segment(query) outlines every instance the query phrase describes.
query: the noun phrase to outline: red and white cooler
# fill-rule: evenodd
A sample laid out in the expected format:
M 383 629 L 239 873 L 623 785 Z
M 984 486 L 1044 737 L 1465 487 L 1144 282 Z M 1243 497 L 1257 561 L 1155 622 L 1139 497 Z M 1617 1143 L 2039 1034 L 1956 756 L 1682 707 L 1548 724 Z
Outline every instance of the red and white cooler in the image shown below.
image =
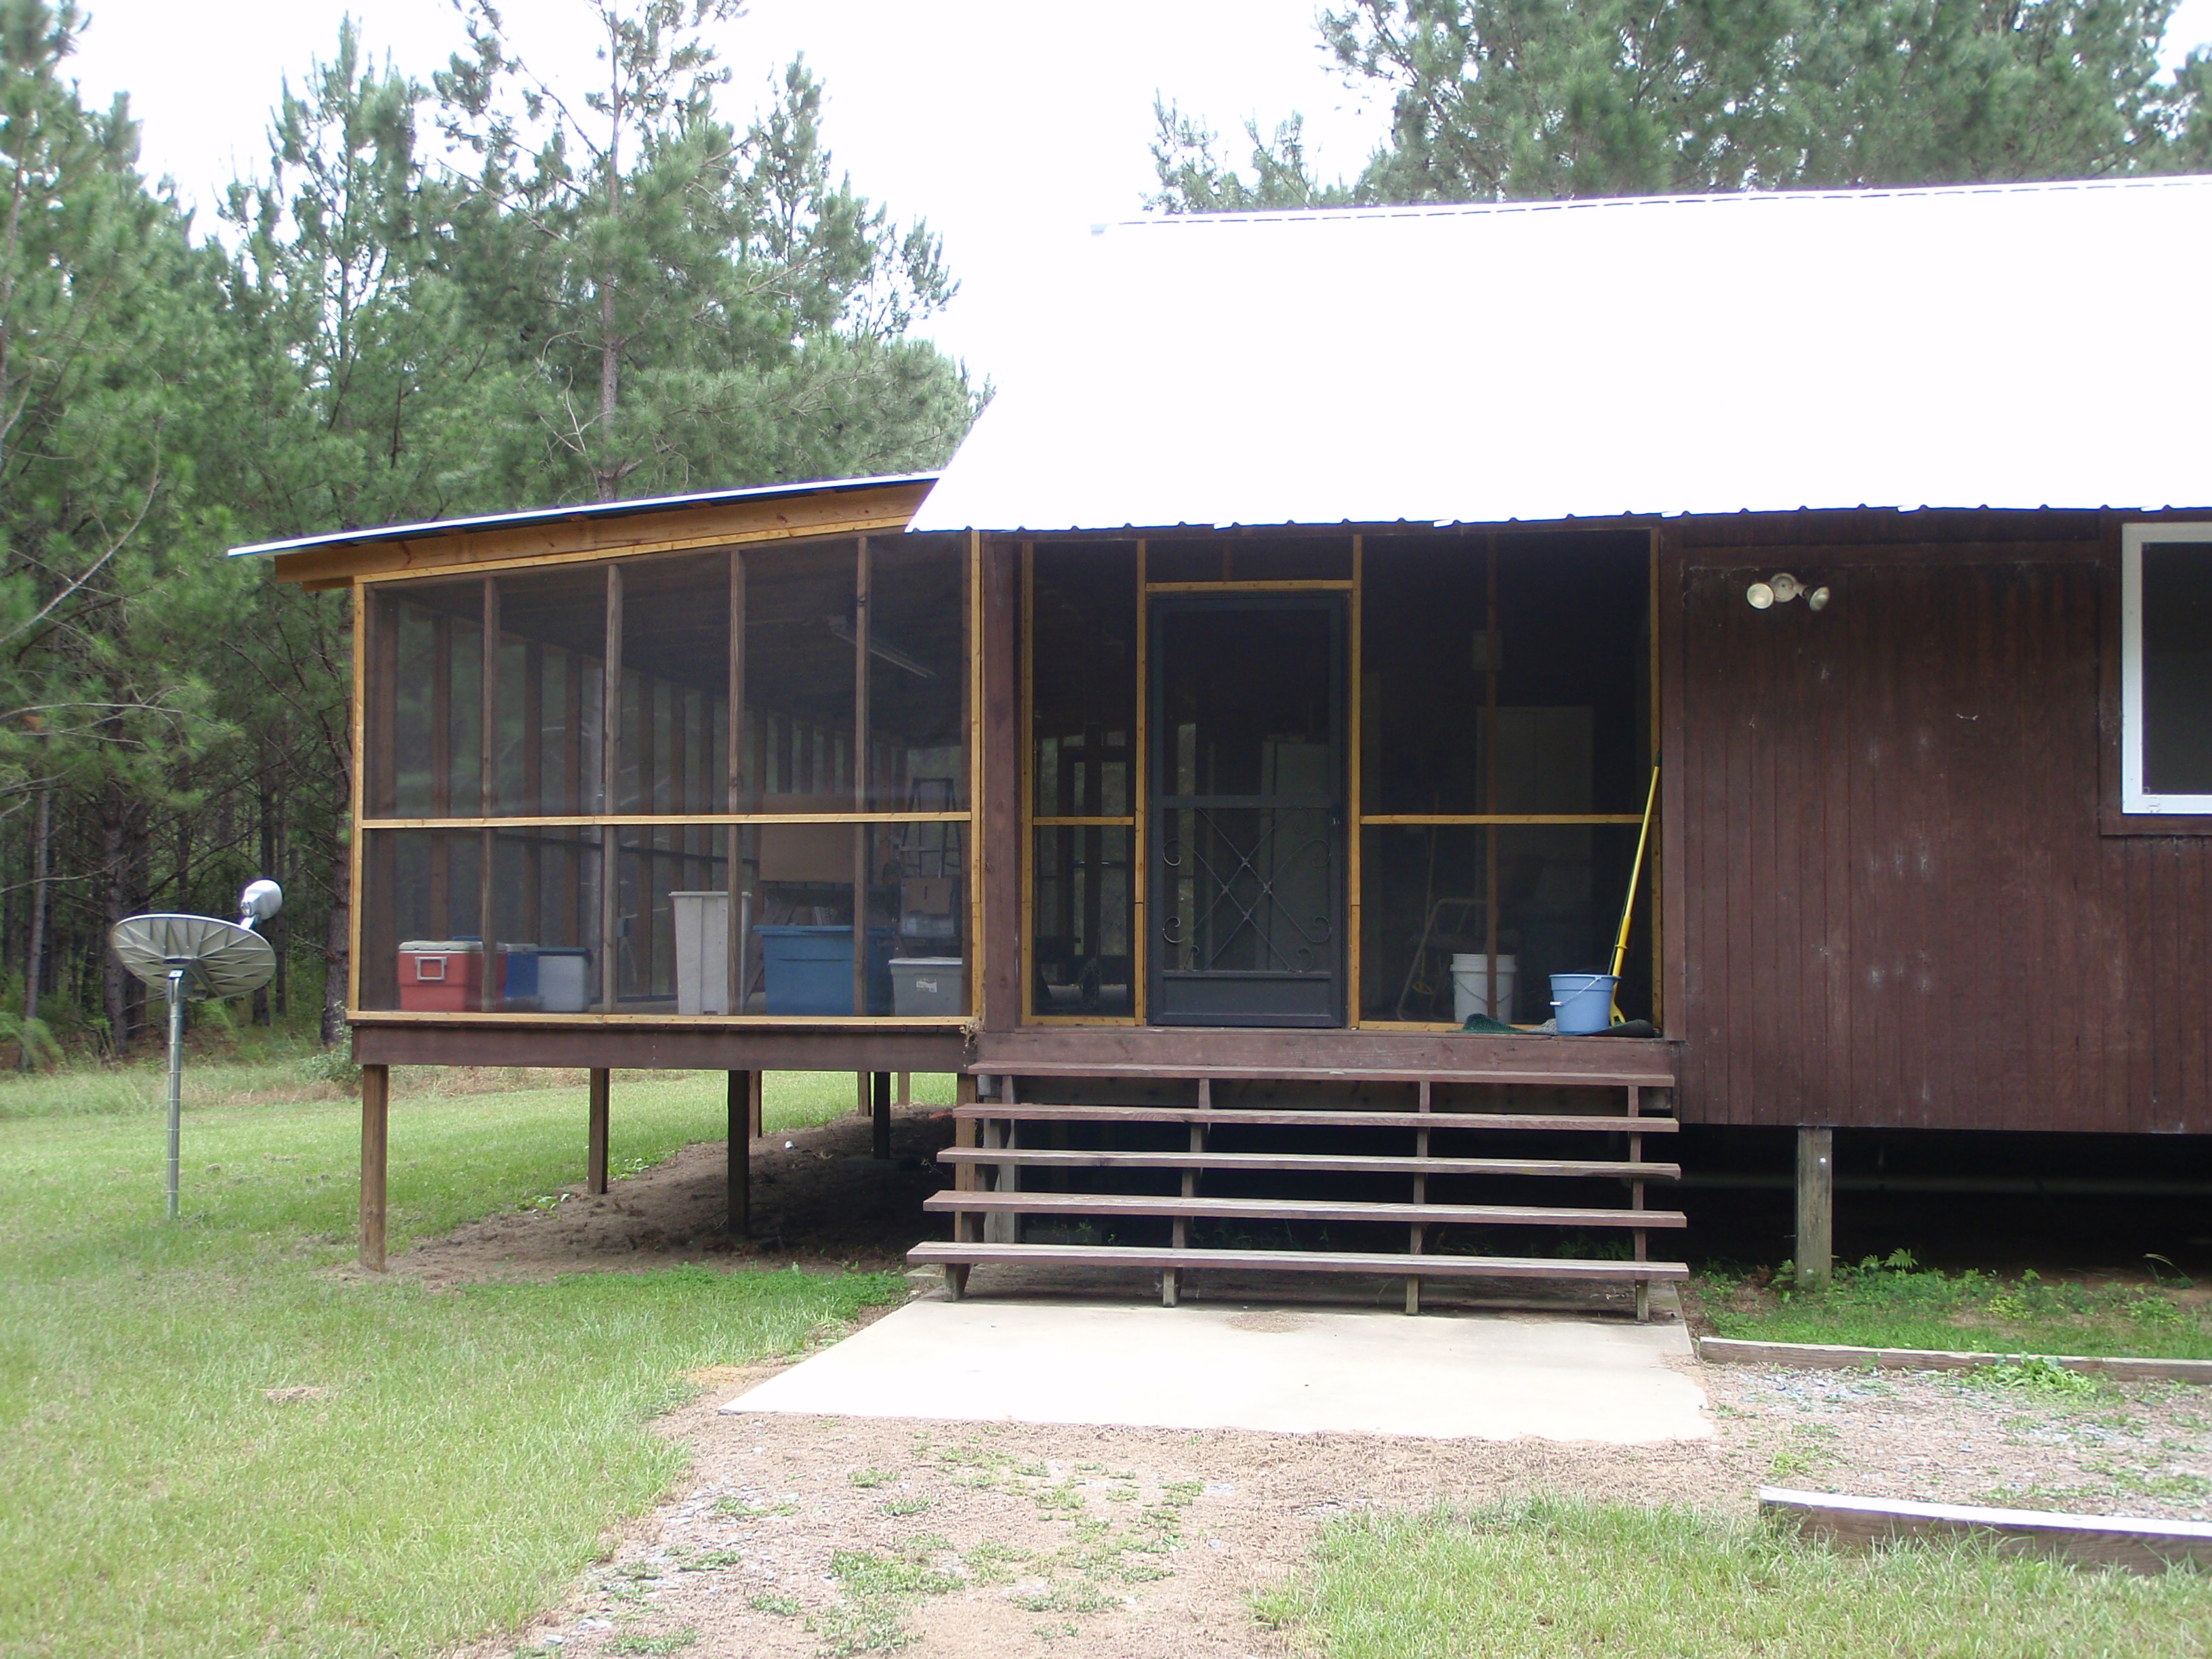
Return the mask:
M 475 1012 L 483 1009 L 483 945 L 478 939 L 404 941 L 398 947 L 399 1007 L 407 1012 Z M 495 951 L 494 979 L 495 1006 L 505 990 L 506 954 L 503 948 Z

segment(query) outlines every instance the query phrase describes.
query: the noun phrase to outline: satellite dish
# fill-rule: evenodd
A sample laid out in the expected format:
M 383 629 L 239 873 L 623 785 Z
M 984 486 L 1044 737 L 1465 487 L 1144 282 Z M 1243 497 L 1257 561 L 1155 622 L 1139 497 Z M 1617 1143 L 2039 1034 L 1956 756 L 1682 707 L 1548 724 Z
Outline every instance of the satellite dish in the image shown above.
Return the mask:
M 188 1000 L 228 999 L 249 994 L 270 982 L 276 966 L 274 948 L 249 926 L 191 914 L 155 913 L 123 919 L 112 931 L 111 944 L 125 967 L 149 987 L 165 991 L 168 1002 L 168 1085 L 167 1214 L 172 1220 L 178 1215 L 184 1003 Z M 241 909 L 247 923 L 276 915 L 283 902 L 280 887 L 263 879 L 250 884 L 240 896 Z
M 166 990 L 173 972 L 182 972 L 182 992 L 188 1000 L 223 1000 L 246 995 L 269 983 L 276 967 L 274 950 L 266 939 L 246 926 L 201 915 L 184 914 L 150 914 L 125 919 L 112 930 L 112 943 L 125 966 L 151 988 Z

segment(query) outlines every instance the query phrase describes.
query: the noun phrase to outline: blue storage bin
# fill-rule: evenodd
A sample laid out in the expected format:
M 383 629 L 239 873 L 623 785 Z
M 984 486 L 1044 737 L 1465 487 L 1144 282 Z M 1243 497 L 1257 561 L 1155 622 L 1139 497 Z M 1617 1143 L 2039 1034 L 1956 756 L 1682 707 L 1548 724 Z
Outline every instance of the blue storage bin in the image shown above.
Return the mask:
M 786 1016 L 850 1016 L 853 1007 L 853 929 L 849 926 L 762 925 L 754 930 L 763 941 L 767 1014 Z M 887 925 L 869 928 L 867 949 L 867 1013 L 887 1016 L 893 1007 L 890 963 L 896 931 Z

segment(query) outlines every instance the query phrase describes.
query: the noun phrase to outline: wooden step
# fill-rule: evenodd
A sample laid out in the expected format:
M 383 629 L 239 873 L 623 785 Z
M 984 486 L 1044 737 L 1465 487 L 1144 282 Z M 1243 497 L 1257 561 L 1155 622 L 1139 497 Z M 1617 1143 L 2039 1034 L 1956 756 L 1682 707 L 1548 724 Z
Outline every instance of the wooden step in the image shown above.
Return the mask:
M 1348 1201 L 1303 1201 L 1252 1199 L 1014 1192 L 947 1191 L 926 1199 L 924 1207 L 930 1212 L 1067 1215 L 1085 1218 L 1142 1217 L 1206 1218 L 1237 1219 L 1407 1223 L 1416 1224 L 1518 1224 L 1640 1228 L 1681 1228 L 1686 1224 L 1684 1213 L 1673 1211 Z
M 1540 1133 L 1577 1132 L 1673 1133 L 1680 1129 L 1674 1118 L 1592 1114 L 1534 1115 L 1441 1111 L 1420 1112 L 1180 1107 L 1143 1107 L 985 1103 L 954 1108 L 956 1119 L 1127 1124 L 1143 1123 L 1353 1127 Z
M 1349 1252 L 1281 1251 L 1073 1245 L 969 1243 L 932 1241 L 917 1245 L 907 1254 L 910 1263 L 951 1265 L 1062 1263 L 1087 1266 L 1275 1272 L 1315 1272 L 1422 1278 L 1503 1278 L 1635 1281 L 1686 1279 L 1686 1264 L 1676 1262 Z
M 1462 1070 L 1357 1067 L 1231 1066 L 1120 1061 L 1026 1061 L 1016 1060 L 975 1062 L 963 1068 L 970 1074 L 985 1076 L 1115 1078 L 1414 1084 L 1420 1083 L 1523 1085 L 1533 1087 L 1628 1087 L 1662 1089 L 1674 1087 L 1670 1057 L 1647 1069 L 1589 1068 L 1557 1071 L 1534 1067 Z
M 953 1146 L 939 1151 L 939 1160 L 950 1164 L 1096 1169 L 1229 1170 L 1421 1175 L 1497 1175 L 1645 1180 L 1680 1178 L 1678 1164 L 1633 1161 L 1527 1159 L 1404 1156 L 1369 1156 L 1277 1153 L 1140 1152 L 1042 1149 L 1009 1149 Z

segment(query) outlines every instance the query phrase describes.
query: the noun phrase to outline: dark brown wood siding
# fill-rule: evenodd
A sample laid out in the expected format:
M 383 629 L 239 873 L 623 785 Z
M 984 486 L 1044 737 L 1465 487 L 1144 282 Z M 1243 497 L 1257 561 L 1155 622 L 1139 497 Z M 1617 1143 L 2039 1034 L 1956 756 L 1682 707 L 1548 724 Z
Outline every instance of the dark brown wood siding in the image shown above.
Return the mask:
M 2112 538 L 2081 515 L 1954 515 L 1694 524 L 1666 532 L 1665 584 L 1673 592 L 1668 872 L 1669 1034 L 1683 1038 L 1680 1104 L 1685 1120 L 1720 1123 L 2212 1133 L 2212 963 L 2205 938 L 2212 888 L 2212 837 L 2101 834 L 2102 707 Z M 1760 613 L 1745 603 L 1747 584 L 1785 569 L 1834 593 L 1819 615 L 1802 599 Z

